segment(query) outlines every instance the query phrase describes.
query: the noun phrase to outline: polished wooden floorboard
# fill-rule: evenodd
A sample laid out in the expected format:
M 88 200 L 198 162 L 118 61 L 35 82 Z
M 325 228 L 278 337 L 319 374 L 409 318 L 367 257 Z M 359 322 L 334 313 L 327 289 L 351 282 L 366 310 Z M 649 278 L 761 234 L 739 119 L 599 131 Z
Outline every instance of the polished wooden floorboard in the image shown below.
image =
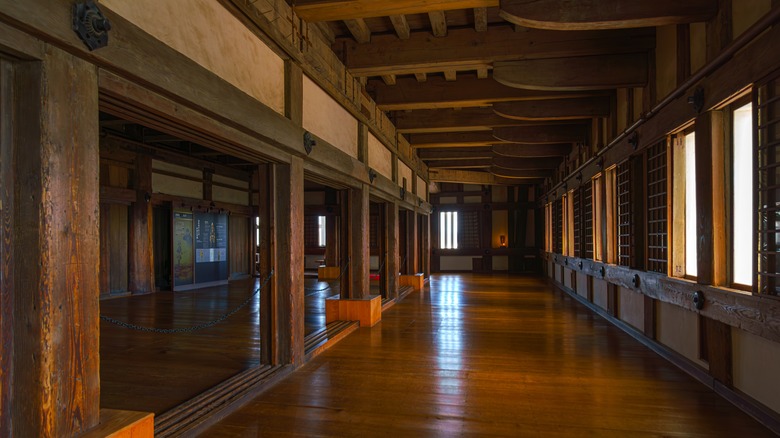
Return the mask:
M 383 436 L 399 437 L 470 436 L 735 436 L 746 437 L 771 436 L 769 431 L 711 391 L 569 297 L 551 289 L 541 279 L 509 276 L 433 275 L 429 291 L 415 292 L 383 314 L 383 320 L 371 330 L 363 327 L 204 433 L 208 437 L 294 436 L 308 437 Z

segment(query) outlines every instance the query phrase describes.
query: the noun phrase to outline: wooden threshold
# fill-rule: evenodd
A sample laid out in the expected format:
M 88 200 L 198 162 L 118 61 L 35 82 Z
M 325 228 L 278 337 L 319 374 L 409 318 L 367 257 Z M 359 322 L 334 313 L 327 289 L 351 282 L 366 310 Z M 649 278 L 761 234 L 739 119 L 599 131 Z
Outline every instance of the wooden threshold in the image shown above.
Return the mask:
M 195 436 L 239 408 L 245 403 L 293 371 L 293 366 L 280 366 L 262 365 L 242 372 L 159 416 L 155 420 L 154 437 Z
M 625 322 L 614 316 L 578 294 L 573 290 L 549 278 L 550 284 L 579 302 L 635 339 L 654 352 L 682 370 L 701 383 L 710 388 L 719 395 L 750 416 L 771 430 L 776 434 L 780 435 L 780 417 L 757 401 L 746 395 L 715 380 L 709 373 L 671 349 L 649 338 Z
M 399 289 L 397 301 L 399 301 L 406 297 L 408 295 L 415 290 L 414 287 L 410 286 L 400 286 Z
M 361 326 L 357 321 L 335 321 L 326 325 L 326 327 L 307 336 L 304 341 L 304 353 L 305 351 L 304 361 L 307 362 L 311 359 L 332 346 Z
M 392 307 L 396 302 L 396 300 L 391 298 L 383 298 L 381 304 L 381 311 L 383 312 Z

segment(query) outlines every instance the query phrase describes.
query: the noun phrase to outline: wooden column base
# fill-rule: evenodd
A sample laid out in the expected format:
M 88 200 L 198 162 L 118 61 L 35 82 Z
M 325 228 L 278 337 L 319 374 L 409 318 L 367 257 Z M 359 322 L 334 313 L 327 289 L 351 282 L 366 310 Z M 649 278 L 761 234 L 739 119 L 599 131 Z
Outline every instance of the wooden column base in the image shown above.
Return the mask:
M 340 267 L 336 266 L 332 267 L 322 265 L 318 267 L 318 280 L 322 281 L 329 280 L 334 280 L 339 278 L 340 272 Z
M 154 437 L 154 414 L 142 412 L 115 410 L 111 409 L 100 409 L 100 424 L 94 428 L 85 433 L 82 438 L 110 437 L 115 438 L 150 438 Z
M 336 321 L 359 321 L 361 327 L 373 327 L 377 322 L 381 321 L 381 295 L 371 295 L 361 299 L 341 299 L 337 296 L 331 297 L 326 299 L 326 324 Z
M 423 290 L 425 278 L 423 273 L 419 273 L 411 275 L 400 275 L 400 286 L 412 286 L 416 290 Z

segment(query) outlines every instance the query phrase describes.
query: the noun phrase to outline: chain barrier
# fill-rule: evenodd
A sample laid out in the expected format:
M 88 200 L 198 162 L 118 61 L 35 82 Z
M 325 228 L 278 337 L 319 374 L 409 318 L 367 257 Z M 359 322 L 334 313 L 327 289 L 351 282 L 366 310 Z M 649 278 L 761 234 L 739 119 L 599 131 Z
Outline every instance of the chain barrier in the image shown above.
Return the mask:
M 383 259 L 378 268 L 378 274 L 381 279 L 382 276 L 382 271 L 385 264 L 385 260 L 387 259 Z
M 348 258 L 346 265 L 343 267 L 338 277 L 334 280 L 329 280 L 329 282 L 333 282 L 340 281 L 340 280 L 345 273 L 349 267 L 349 264 L 351 260 L 352 259 Z M 304 291 L 307 292 L 322 292 L 332 288 L 332 284 L 329 284 L 323 288 L 319 289 L 308 288 L 304 287 Z
M 234 309 L 209 322 L 189 327 L 168 329 L 163 329 L 141 326 L 118 320 L 101 314 L 100 319 L 107 322 L 125 328 L 145 332 L 149 332 L 165 334 L 182 333 L 194 332 L 217 325 L 236 313 L 252 301 L 255 296 L 263 289 L 274 274 L 272 269 L 268 275 L 262 283 L 247 299 Z

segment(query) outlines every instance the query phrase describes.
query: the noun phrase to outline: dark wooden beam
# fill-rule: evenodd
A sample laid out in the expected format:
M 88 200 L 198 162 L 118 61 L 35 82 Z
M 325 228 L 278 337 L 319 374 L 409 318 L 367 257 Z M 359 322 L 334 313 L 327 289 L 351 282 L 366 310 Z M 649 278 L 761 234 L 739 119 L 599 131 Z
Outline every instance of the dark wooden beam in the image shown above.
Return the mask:
M 413 32 L 408 40 L 400 40 L 393 34 L 372 36 L 372 44 L 359 44 L 350 38 L 336 40 L 333 48 L 352 74 L 358 76 L 380 76 L 386 74 L 403 74 L 440 72 L 445 69 L 472 70 L 491 65 L 496 61 L 512 61 L 525 59 L 566 58 L 608 54 L 645 52 L 655 47 L 654 29 L 641 29 L 563 32 L 531 29 L 526 32 L 514 32 L 509 26 L 501 26 L 486 32 L 475 32 L 472 28 L 450 29 L 447 38 L 432 38 L 426 32 Z
M 369 43 L 371 39 L 371 32 L 366 23 L 364 19 L 358 18 L 356 19 L 352 19 L 344 20 L 344 23 L 357 42 L 362 44 Z
M 408 39 L 410 36 L 410 28 L 407 20 L 405 15 L 392 15 L 389 17 L 399 39 Z
M 635 53 L 633 54 L 614 54 L 552 59 L 528 59 L 516 61 L 503 61 L 494 63 L 493 76 L 495 80 L 508 86 L 533 90 L 576 91 L 640 87 L 646 86 L 648 79 L 648 53 Z
M 342 298 L 358 299 L 367 297 L 370 293 L 369 280 L 369 191 L 367 185 L 363 184 L 361 188 L 348 190 L 349 230 L 349 242 L 350 260 L 347 278 L 350 284 L 350 293 L 347 297 L 342 294 Z
M 496 102 L 503 102 L 568 98 L 587 97 L 602 94 L 598 92 L 557 92 L 521 89 L 504 85 L 490 78 L 480 80 L 475 74 L 459 74 L 456 83 L 448 81 L 441 77 L 433 76 L 422 82 L 410 77 L 398 78 L 394 86 L 389 86 L 381 81 L 375 80 L 369 81 L 366 88 L 380 109 L 387 111 L 450 108 L 483 107 Z
M 548 157 L 544 158 L 540 157 L 536 158 L 523 158 L 499 156 L 500 157 L 493 157 L 492 162 L 493 166 L 516 170 L 541 169 L 557 169 L 563 160 L 559 157 Z
M 418 154 L 421 159 L 426 160 L 448 160 L 459 159 L 464 160 L 469 159 L 488 158 L 492 157 L 492 147 L 471 147 L 469 148 L 454 148 L 428 149 L 420 150 Z
M 399 286 L 399 278 L 398 274 L 400 266 L 399 231 L 399 206 L 397 202 L 391 202 L 386 204 L 385 213 L 385 219 L 387 230 L 385 235 L 387 252 L 386 256 L 387 290 L 387 298 L 397 298 Z
M 517 102 L 502 102 L 493 104 L 493 111 L 503 117 L 516 120 L 563 120 L 580 119 L 596 117 L 607 117 L 610 113 L 611 106 L 609 97 L 579 98 L 573 98 L 549 100 L 533 100 Z
M 498 177 L 506 178 L 527 179 L 531 179 L 546 178 L 552 176 L 552 171 L 548 170 L 528 169 L 523 170 L 509 169 L 496 166 L 492 166 L 490 169 L 490 173 Z
M 500 16 L 511 23 L 530 28 L 571 31 L 578 30 L 613 29 L 650 27 L 707 21 L 717 12 L 717 0 L 668 0 L 646 1 L 624 0 L 590 1 L 552 0 L 541 2 L 536 0 L 500 0 Z
M 426 13 L 432 11 L 438 11 L 484 7 L 494 7 L 499 5 L 498 0 L 457 0 L 432 2 L 415 0 L 398 0 L 390 2 L 383 0 L 297 0 L 293 8 L 297 16 L 308 22 L 329 21 L 336 21 L 350 19 Z
M 443 133 L 413 134 L 409 135 L 409 140 L 412 148 L 418 149 L 448 147 L 448 148 L 457 147 L 464 147 L 487 146 L 499 142 L 493 135 L 491 131 L 478 131 L 474 132 L 453 132 Z
M 508 157 L 519 157 L 517 158 L 532 157 L 565 156 L 571 152 L 572 147 L 572 143 L 548 144 L 519 144 L 508 143 L 504 144 L 496 144 L 492 146 L 493 154 Z
M 136 197 L 131 208 L 131 220 L 129 232 L 129 289 L 132 293 L 141 294 L 155 292 L 155 281 L 153 256 L 152 207 L 150 202 L 152 191 L 152 157 L 139 154 L 135 160 L 134 185 Z
M 495 127 L 518 126 L 537 126 L 552 125 L 552 122 L 538 121 L 520 121 L 508 119 L 495 114 L 491 108 L 467 108 L 458 110 L 450 109 L 442 109 L 396 112 L 392 113 L 391 119 L 394 123 L 399 133 L 425 133 L 463 131 L 485 131 Z
M 493 130 L 493 134 L 496 139 L 512 143 L 540 144 L 549 143 L 569 143 L 586 142 L 588 138 L 588 128 L 584 125 L 570 124 L 572 125 L 532 126 L 521 126 L 497 128 Z
M 479 159 L 461 159 L 428 161 L 427 164 L 429 169 L 434 168 L 458 168 L 462 169 L 475 168 L 489 168 L 492 164 L 493 159 L 487 158 L 481 158 Z

